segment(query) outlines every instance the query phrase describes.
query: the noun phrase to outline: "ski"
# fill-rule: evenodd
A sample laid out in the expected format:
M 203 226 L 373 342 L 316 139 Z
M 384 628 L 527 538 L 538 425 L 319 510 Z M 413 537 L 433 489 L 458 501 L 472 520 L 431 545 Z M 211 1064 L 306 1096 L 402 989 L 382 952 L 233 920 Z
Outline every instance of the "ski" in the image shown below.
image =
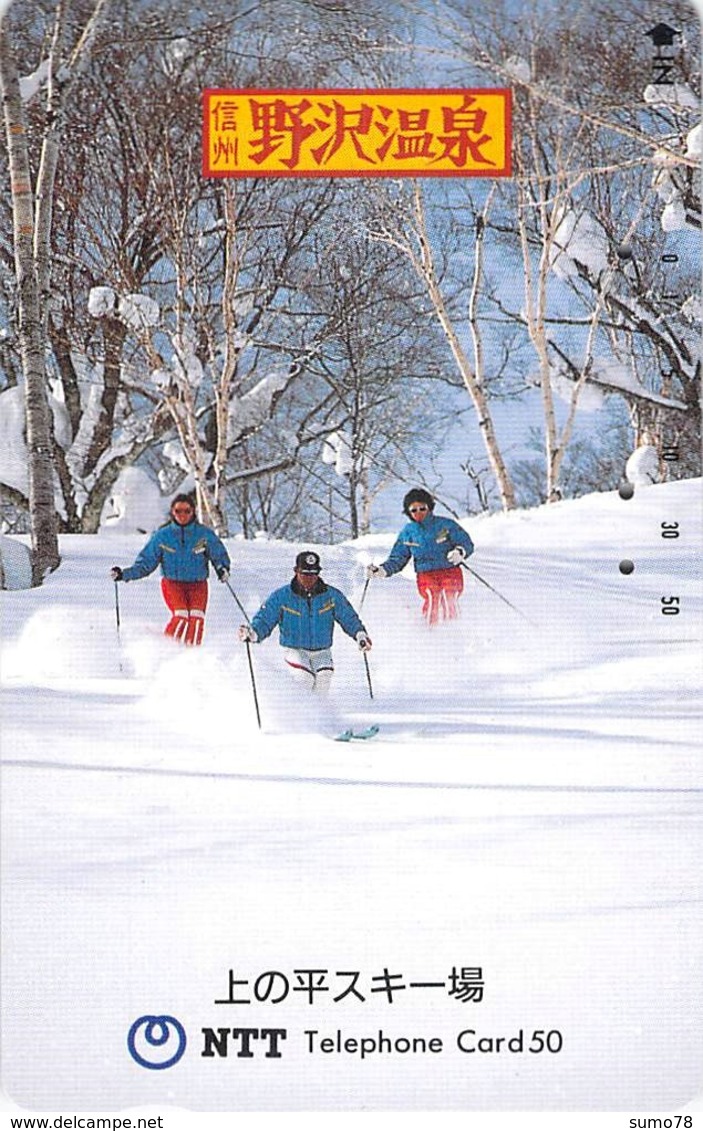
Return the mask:
M 345 730 L 335 737 L 335 741 L 348 742 L 354 740 L 365 740 L 373 738 L 379 731 L 379 726 L 375 724 L 359 730 L 355 730 L 351 728 Z

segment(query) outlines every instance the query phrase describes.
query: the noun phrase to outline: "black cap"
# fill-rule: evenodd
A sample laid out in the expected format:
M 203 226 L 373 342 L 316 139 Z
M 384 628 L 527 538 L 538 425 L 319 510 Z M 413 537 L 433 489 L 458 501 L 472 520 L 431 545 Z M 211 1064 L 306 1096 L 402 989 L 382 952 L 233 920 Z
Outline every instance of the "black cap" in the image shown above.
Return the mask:
M 431 494 L 423 488 L 420 487 L 409 490 L 403 499 L 403 510 L 406 515 L 409 514 L 409 507 L 412 502 L 417 502 L 424 503 L 431 512 L 434 508 L 434 500 Z
M 317 553 L 310 551 L 303 551 L 297 555 L 295 565 L 296 571 L 306 574 L 319 574 L 321 571 L 320 557 Z

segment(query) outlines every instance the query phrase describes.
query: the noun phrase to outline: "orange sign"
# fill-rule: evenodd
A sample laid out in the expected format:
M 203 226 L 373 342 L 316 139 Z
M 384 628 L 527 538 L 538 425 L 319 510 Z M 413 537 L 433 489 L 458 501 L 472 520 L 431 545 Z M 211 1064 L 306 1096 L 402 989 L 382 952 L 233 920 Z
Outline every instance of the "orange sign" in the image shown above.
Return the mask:
M 511 176 L 511 106 L 510 89 L 378 90 L 205 90 L 203 113 L 203 176 L 211 177 L 303 176 L 308 177 L 353 176 L 481 176 Z

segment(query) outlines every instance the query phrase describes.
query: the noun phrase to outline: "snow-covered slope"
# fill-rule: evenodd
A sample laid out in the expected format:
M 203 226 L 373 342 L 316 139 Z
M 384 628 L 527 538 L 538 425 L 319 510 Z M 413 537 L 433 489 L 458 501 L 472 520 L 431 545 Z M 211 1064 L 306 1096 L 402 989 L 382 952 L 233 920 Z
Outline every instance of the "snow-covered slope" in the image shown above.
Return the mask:
M 601 494 L 531 511 L 466 520 L 478 550 L 469 564 L 520 611 L 513 610 L 477 579 L 468 576 L 461 621 L 429 630 L 422 622 L 412 573 L 369 585 L 361 615 L 372 638 L 370 699 L 362 656 L 338 629 L 334 691 L 324 705 L 288 685 L 275 639 L 251 648 L 264 730 L 257 728 L 246 652 L 235 636 L 241 616 L 227 588 L 213 581 L 204 648 L 183 651 L 161 638 L 164 615 L 157 578 L 118 587 L 122 630 L 118 640 L 110 565 L 130 563 L 145 538 L 114 534 L 62 538 L 63 565 L 41 589 L 1 594 L 3 643 L 5 1087 L 13 1099 L 34 1108 L 118 1108 L 129 1103 L 175 1104 L 202 1110 L 356 1108 L 646 1109 L 687 1103 L 700 1087 L 703 1004 L 700 985 L 700 765 L 697 757 L 702 613 L 700 576 L 701 484 L 686 482 L 638 488 L 633 499 Z M 231 540 L 232 584 L 249 613 L 290 576 L 299 545 Z M 142 1014 L 173 1014 L 189 1032 L 187 1055 L 168 1072 L 141 1069 L 124 1050 L 128 1028 Z M 286 1056 L 277 1061 L 202 1058 L 203 1027 L 274 1024 L 288 1030 Z M 370 1056 L 308 1052 L 306 1029 L 328 1036 L 384 1032 L 443 1038 L 442 1054 Z M 253 986 L 258 974 L 313 969 L 328 971 L 330 993 L 223 1006 L 230 971 Z M 325 578 L 360 604 L 366 561 L 381 561 L 394 540 L 390 533 L 332 547 L 319 546 Z M 559 1054 L 478 1056 L 457 1051 L 455 1033 L 469 1027 L 487 1034 L 560 1030 L 564 1044 Z M 484 1001 L 463 1002 L 438 989 L 408 990 L 392 1003 L 369 988 L 386 966 L 409 982 L 445 982 L 452 968 L 482 967 Z M 377 740 L 347 745 L 330 741 L 342 724 L 381 723 Z M 357 971 L 364 998 L 334 1001 L 334 971 Z M 679 597 L 679 615 L 662 615 L 662 598 Z M 679 538 L 662 538 L 662 523 L 678 522 Z M 45 1056 L 28 1056 L 40 1027 Z M 617 567 L 627 557 L 636 567 L 627 577 Z

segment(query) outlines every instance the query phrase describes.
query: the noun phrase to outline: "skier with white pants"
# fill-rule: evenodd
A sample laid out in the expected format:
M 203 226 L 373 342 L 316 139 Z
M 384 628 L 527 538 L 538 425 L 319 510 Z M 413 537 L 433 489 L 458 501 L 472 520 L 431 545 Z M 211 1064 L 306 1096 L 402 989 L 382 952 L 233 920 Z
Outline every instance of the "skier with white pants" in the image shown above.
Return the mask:
M 287 668 L 294 677 L 312 691 L 325 693 L 329 688 L 334 668 L 331 649 L 335 623 L 339 624 L 345 633 L 356 641 L 361 652 L 369 652 L 372 644 L 364 626 L 354 609 L 341 591 L 325 583 L 320 576 L 321 568 L 319 555 L 312 551 L 303 551 L 296 556 L 294 576 L 289 584 L 271 593 L 252 620 L 251 625 L 243 625 L 238 629 L 241 642 L 257 643 L 267 638 L 277 626 Z

